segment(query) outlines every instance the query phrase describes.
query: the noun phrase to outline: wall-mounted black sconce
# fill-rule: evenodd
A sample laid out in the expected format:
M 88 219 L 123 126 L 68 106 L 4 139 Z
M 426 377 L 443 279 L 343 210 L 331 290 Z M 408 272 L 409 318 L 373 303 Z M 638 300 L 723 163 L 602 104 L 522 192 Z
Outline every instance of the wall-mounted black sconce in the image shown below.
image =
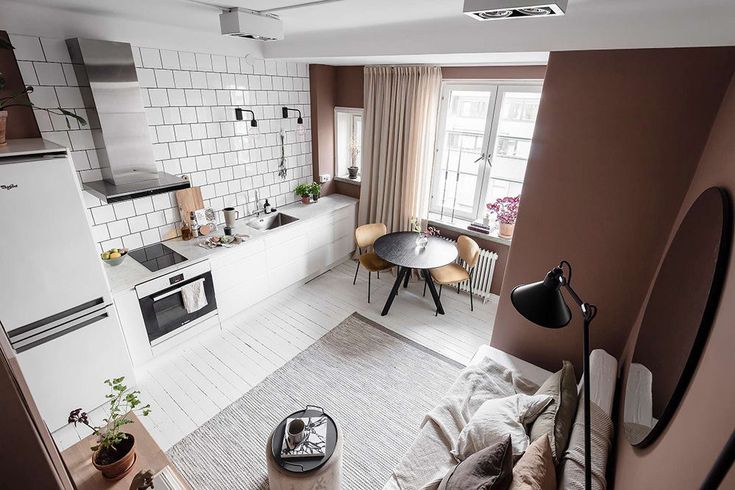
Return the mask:
M 247 112 L 251 114 L 252 118 L 250 122 L 250 126 L 253 127 L 257 127 L 258 123 L 256 119 L 255 120 L 255 115 L 253 111 L 251 110 L 239 108 L 235 108 L 235 113 L 237 121 L 238 120 L 243 120 L 243 112 Z
M 288 118 L 289 116 L 288 115 L 289 111 L 296 112 L 298 113 L 297 123 L 299 124 L 303 124 L 303 120 L 301 112 L 299 109 L 294 109 L 286 107 L 282 107 L 282 114 L 283 118 Z

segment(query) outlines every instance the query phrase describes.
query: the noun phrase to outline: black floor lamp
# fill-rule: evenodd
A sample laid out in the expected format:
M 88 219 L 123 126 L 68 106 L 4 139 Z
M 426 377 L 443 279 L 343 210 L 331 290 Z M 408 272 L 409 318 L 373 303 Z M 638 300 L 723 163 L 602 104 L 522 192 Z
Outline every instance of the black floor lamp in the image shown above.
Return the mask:
M 517 311 L 527 319 L 540 326 L 548 328 L 561 328 L 567 325 L 571 319 L 571 312 L 564 299 L 560 289 L 565 288 L 580 309 L 584 318 L 583 338 L 584 416 L 585 468 L 585 490 L 591 490 L 591 454 L 590 415 L 589 327 L 597 312 L 597 307 L 583 301 L 571 287 L 572 269 L 568 261 L 562 261 L 559 265 L 547 273 L 543 281 L 515 287 L 511 293 L 511 301 Z M 564 275 L 564 266 L 568 269 L 568 276 Z

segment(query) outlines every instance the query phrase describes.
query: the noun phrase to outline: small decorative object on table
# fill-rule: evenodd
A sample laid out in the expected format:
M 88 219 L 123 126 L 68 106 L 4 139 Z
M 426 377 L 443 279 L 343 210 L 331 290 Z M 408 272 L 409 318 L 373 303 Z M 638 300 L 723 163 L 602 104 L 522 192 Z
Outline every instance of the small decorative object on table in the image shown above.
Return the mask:
M 313 202 L 317 202 L 319 197 L 320 197 L 321 188 L 321 184 L 317 182 L 313 182 L 310 187 L 310 191 Z
M 490 226 L 483 223 L 478 222 L 474 222 L 467 226 L 468 230 L 489 235 L 490 233 Z
M 410 221 L 410 225 L 411 231 L 417 232 L 416 242 L 416 246 L 420 248 L 425 248 L 427 245 L 429 240 L 428 236 L 437 236 L 441 233 L 437 228 L 429 226 L 424 231 L 421 225 L 421 220 L 417 217 L 413 217 Z
M 288 418 L 287 420 L 281 452 L 281 459 L 293 458 L 322 457 L 325 455 L 327 435 L 327 419 L 325 415 L 313 417 L 302 417 Z
M 138 398 L 140 392 L 131 390 L 124 384 L 124 376 L 104 381 L 111 389 L 111 393 L 105 396 L 109 401 L 109 415 L 105 419 L 106 424 L 98 427 L 90 425 L 88 415 L 79 408 L 71 411 L 67 422 L 75 424 L 81 423 L 90 428 L 97 437 L 97 444 L 92 447 L 92 463 L 102 474 L 106 479 L 119 479 L 125 476 L 133 467 L 136 460 L 135 441 L 133 436 L 120 430 L 124 425 L 132 423 L 130 416 L 134 411 L 146 417 L 150 412 L 150 405 L 141 406 L 142 402 Z
M 295 193 L 300 197 L 303 204 L 309 204 L 310 200 L 311 188 L 311 184 L 303 183 L 298 185 L 295 189 Z
M 199 242 L 198 245 L 203 248 L 212 249 L 219 247 L 229 248 L 233 246 L 238 245 L 249 238 L 249 235 L 240 234 L 232 235 L 225 234 L 221 236 L 211 236 Z
M 505 197 L 497 199 L 494 203 L 488 203 L 486 208 L 496 215 L 499 225 L 499 236 L 503 238 L 512 238 L 515 223 L 517 219 L 519 204 L 520 200 L 520 196 L 514 197 Z

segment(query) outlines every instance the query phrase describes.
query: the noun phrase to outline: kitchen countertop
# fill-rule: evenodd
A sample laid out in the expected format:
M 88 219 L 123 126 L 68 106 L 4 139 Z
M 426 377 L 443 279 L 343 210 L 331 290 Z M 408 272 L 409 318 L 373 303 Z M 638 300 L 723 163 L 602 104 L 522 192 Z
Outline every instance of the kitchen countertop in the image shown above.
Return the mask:
M 179 238 L 161 242 L 189 260 L 158 271 L 152 272 L 130 257 L 117 266 L 104 265 L 110 290 L 113 294 L 132 289 L 137 285 L 152 279 L 205 260 L 218 254 L 225 254 L 237 249 L 238 246 L 228 248 L 220 247 L 213 249 L 208 249 L 198 246 L 196 239 L 185 241 Z M 309 204 L 295 203 L 276 209 L 280 212 L 298 218 L 299 222 L 318 217 L 356 203 L 357 199 L 338 194 L 321 197 L 318 202 Z M 262 231 L 254 229 L 246 225 L 254 216 L 247 216 L 237 221 L 233 233 L 238 234 L 249 235 L 247 241 L 258 240 L 278 230 Z M 220 225 L 215 235 L 223 235 L 223 225 Z

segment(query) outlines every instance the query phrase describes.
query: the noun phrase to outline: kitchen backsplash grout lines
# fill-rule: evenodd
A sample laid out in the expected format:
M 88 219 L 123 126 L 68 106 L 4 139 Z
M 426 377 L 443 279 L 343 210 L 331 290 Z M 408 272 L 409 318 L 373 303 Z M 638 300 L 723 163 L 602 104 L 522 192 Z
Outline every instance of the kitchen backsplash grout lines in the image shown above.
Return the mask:
M 176 51 L 134 46 L 133 52 L 158 170 L 189 177 L 193 186 L 201 186 L 205 205 L 218 211 L 227 206 L 236 207 L 242 216 L 255 212 L 255 191 L 275 207 L 282 206 L 298 200 L 293 191 L 297 184 L 313 180 L 312 170 L 308 65 L 289 62 Z M 102 179 L 93 132 L 100 129 L 93 108 L 91 91 L 82 66 L 72 64 L 64 40 L 10 34 L 24 82 L 35 87 L 31 99 L 38 107 L 61 107 L 85 117 L 91 124 L 81 128 L 76 122 L 36 110 L 35 115 L 44 138 L 69 148 L 81 183 Z M 94 236 L 100 250 L 123 246 L 132 249 L 177 236 L 181 222 L 174 192 L 107 205 L 87 192 L 83 192 Z M 284 181 L 278 176 L 280 130 L 285 130 L 288 174 Z M 251 128 L 248 121 L 235 121 L 234 106 L 254 110 L 259 127 Z M 303 131 L 299 131 L 295 118 L 281 119 L 281 109 L 283 105 L 300 109 L 304 116 Z

